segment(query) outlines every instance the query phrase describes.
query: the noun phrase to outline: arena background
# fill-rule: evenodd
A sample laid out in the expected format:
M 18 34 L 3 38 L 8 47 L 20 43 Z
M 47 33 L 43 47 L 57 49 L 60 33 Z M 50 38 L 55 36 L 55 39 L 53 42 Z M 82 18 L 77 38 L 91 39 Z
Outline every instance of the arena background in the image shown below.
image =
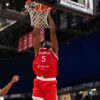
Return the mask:
M 59 46 L 59 71 L 58 84 L 58 88 L 60 88 L 72 85 L 88 82 L 100 80 L 100 66 L 99 68 L 100 64 L 99 60 L 100 56 L 100 49 L 99 45 L 100 41 L 100 35 L 99 33 L 95 33 L 82 39 L 78 39 L 74 40 L 69 43 L 60 43 Z M 0 87 L 3 87 L 10 79 L 12 75 L 16 74 L 20 75 L 21 78 L 19 83 L 14 86 L 10 92 L 13 93 L 18 93 L 19 91 L 23 93 L 24 92 L 31 92 L 32 86 L 32 81 L 34 77 L 34 75 L 32 71 L 32 65 L 33 55 L 22 55 L 24 56 L 12 58 L 0 60 L 0 81 L 1 79 Z
M 57 77 L 58 81 L 58 90 L 59 90 L 66 87 L 79 85 L 84 83 L 100 81 L 100 45 L 99 47 L 100 39 L 100 19 L 98 14 L 91 18 L 91 16 L 87 16 L 83 17 L 83 14 L 79 15 L 76 14 L 78 13 L 71 14 L 73 13 L 67 13 L 62 10 L 54 10 L 53 14 L 52 14 L 56 25 L 58 41 L 59 41 L 59 76 Z M 12 88 L 8 94 L 8 95 L 15 94 L 26 94 L 30 96 L 31 96 L 32 88 L 33 84 L 33 80 L 35 76 L 33 72 L 32 71 L 32 62 L 34 58 L 34 52 L 33 48 L 31 48 L 23 52 L 19 53 L 17 52 L 18 42 L 19 37 L 20 37 L 32 31 L 32 28 L 29 23 L 29 20 L 21 20 L 18 22 L 11 21 L 11 19 L 9 23 L 6 22 L 6 19 L 3 14 L 0 17 L 1 26 L 0 27 L 0 87 L 4 87 L 10 80 L 12 76 L 12 75 L 17 74 L 21 77 L 19 83 L 15 84 Z M 21 12 L 22 8 L 24 7 L 25 1 L 26 0 L 21 1 L 17 0 L 14 1 L 10 3 L 11 5 L 7 8 Z M 52 5 L 56 7 L 58 7 L 53 4 Z M 14 22 L 14 24 L 10 23 Z M 48 33 L 46 36 L 48 37 Z M 14 17 L 17 18 L 18 16 Z M 7 28 L 4 27 L 7 26 Z

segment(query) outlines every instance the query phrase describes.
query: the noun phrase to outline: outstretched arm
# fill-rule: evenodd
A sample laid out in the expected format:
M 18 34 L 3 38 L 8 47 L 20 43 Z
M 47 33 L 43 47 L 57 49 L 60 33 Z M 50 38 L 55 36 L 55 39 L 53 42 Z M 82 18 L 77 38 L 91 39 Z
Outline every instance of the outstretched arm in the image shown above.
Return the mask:
M 58 43 L 56 33 L 55 25 L 50 13 L 49 12 L 48 17 L 50 28 L 50 39 L 52 44 L 52 48 L 55 54 L 58 56 Z
M 4 88 L 0 89 L 0 96 L 3 96 L 7 94 L 13 85 L 14 83 L 18 82 L 19 78 L 19 76 L 15 75 L 14 75 L 12 79 Z
M 34 27 L 33 34 L 34 34 L 33 45 L 35 53 L 35 56 L 38 52 L 40 47 L 40 28 Z

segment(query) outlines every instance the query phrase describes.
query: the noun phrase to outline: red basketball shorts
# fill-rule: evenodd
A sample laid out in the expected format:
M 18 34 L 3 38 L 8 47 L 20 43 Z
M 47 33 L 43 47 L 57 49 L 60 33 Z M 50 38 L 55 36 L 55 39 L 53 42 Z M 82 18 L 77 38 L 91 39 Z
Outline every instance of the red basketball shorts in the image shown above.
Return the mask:
M 35 79 L 34 80 L 34 85 L 33 92 L 32 96 L 34 100 L 58 100 L 57 97 L 57 84 L 56 86 L 57 82 L 56 79 L 51 81 L 52 80 L 42 80 L 37 78 Z M 49 78 L 48 77 L 48 79 L 49 79 Z

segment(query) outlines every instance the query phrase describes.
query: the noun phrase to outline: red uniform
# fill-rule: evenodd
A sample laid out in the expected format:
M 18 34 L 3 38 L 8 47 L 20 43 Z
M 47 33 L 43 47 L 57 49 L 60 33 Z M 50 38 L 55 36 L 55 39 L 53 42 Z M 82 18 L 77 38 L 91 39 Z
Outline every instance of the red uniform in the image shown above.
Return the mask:
M 37 77 L 36 78 L 34 81 L 33 95 L 31 95 L 35 98 L 37 98 L 41 100 L 57 100 L 56 95 L 57 94 L 56 85 L 57 81 L 56 83 L 56 78 L 58 71 L 58 59 L 56 55 L 54 53 L 51 48 L 49 49 L 45 48 L 41 48 L 40 47 L 39 52 L 36 56 L 33 62 L 33 70 Z

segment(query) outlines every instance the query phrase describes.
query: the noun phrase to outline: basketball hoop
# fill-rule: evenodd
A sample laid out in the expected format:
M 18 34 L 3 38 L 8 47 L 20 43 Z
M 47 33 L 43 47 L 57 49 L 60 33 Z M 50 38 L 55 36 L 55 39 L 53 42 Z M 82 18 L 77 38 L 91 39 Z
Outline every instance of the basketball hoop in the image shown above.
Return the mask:
M 48 14 L 50 10 L 50 7 L 49 7 L 45 5 L 34 2 L 28 2 L 28 4 L 27 2 L 25 6 L 28 11 L 30 15 L 31 22 L 31 26 L 32 26 L 35 27 L 33 26 L 40 28 L 49 28 L 49 26 L 47 20 Z

